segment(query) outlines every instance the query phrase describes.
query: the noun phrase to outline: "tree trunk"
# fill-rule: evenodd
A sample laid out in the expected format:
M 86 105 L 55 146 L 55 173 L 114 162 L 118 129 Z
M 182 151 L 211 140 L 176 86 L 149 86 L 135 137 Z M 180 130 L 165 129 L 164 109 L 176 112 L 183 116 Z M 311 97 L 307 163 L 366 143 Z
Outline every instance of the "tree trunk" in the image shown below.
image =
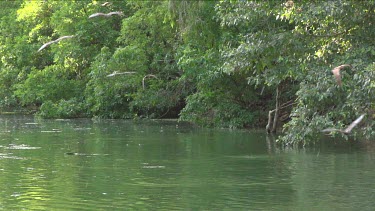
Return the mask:
M 268 118 L 268 122 L 266 128 L 267 133 L 274 133 L 276 132 L 277 124 L 279 117 L 279 110 L 283 108 L 279 108 L 279 86 L 277 86 L 276 91 L 276 99 L 275 97 L 276 102 L 275 109 L 270 111 L 269 110 Z M 272 116 L 274 112 L 273 121 L 272 120 Z M 271 126 L 272 123 L 272 128 Z
M 271 133 L 271 130 L 270 126 L 271 128 L 272 114 L 275 110 L 271 110 L 270 112 L 269 110 L 268 118 L 268 122 L 266 126 L 266 129 L 267 133 Z
M 274 133 L 276 132 L 278 119 L 279 119 L 279 86 L 277 86 L 276 91 L 276 99 L 275 112 L 274 116 L 273 125 L 271 132 Z

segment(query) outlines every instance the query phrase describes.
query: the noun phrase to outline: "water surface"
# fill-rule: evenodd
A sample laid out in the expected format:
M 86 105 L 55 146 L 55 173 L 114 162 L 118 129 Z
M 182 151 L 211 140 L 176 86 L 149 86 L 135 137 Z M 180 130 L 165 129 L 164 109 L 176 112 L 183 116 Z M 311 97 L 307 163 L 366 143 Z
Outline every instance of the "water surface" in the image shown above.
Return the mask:
M 348 146 L 324 145 L 308 149 L 281 149 L 275 146 L 272 138 L 267 138 L 263 131 L 256 132 L 198 128 L 190 125 L 173 121 L 142 121 L 108 120 L 94 121 L 85 119 L 81 120 L 37 120 L 29 116 L 0 116 L 0 209 L 7 210 L 188 210 L 364 210 L 371 210 L 375 205 L 375 151 L 372 147 L 363 148 Z

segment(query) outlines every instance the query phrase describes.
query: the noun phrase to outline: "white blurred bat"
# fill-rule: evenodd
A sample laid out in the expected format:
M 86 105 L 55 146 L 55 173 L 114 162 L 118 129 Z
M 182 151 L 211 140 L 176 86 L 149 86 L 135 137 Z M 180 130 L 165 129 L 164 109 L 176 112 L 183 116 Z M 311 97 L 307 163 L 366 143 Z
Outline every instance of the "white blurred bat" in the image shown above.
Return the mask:
M 106 14 L 104 13 L 95 13 L 89 16 L 89 18 L 92 18 L 100 16 L 107 17 L 109 17 L 113 15 L 117 15 L 122 16 L 123 14 L 123 12 L 117 11 L 115 12 L 111 12 Z
M 355 126 L 356 126 L 361 122 L 365 115 L 366 114 L 363 114 L 354 121 L 346 128 L 344 130 L 332 128 L 328 128 L 321 131 L 324 132 L 330 132 L 335 131 L 340 132 L 345 134 L 349 134 Z
M 75 35 L 71 35 L 69 36 L 63 36 L 55 40 L 48 42 L 44 44 L 39 48 L 38 52 L 42 50 L 48 46 L 54 43 L 56 43 L 64 39 L 73 38 L 74 36 Z
M 112 77 L 117 75 L 130 74 L 134 74 L 137 72 L 120 72 L 114 71 L 114 72 L 106 76 L 108 77 Z
M 347 67 L 351 67 L 351 65 L 347 64 L 342 65 L 338 66 L 333 69 L 332 68 L 332 72 L 336 79 L 338 85 L 341 86 L 342 83 L 341 78 L 340 72 L 343 68 Z

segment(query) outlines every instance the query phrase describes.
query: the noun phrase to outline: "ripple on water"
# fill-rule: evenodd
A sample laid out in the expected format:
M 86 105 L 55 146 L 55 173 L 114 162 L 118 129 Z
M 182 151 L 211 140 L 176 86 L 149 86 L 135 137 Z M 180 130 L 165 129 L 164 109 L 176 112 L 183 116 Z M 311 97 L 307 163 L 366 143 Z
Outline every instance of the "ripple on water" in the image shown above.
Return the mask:
M 22 144 L 18 145 L 14 144 L 9 144 L 9 145 L 5 147 L 3 146 L 4 149 L 8 149 L 21 150 L 30 150 L 39 149 L 42 147 L 33 147 L 28 145 Z
M 148 169 L 163 169 L 167 167 L 165 166 L 156 165 L 154 166 L 144 166 L 141 168 Z
M 23 160 L 26 158 L 10 155 L 12 154 L 6 154 L 0 153 L 0 160 L 3 159 L 12 159 L 19 160 Z

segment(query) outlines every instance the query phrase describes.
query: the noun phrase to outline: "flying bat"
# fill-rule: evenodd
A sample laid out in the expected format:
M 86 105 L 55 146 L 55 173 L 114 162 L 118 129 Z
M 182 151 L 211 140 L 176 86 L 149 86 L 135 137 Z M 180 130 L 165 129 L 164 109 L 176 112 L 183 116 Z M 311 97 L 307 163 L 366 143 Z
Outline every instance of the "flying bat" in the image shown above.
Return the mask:
M 54 43 L 56 43 L 64 39 L 73 38 L 74 36 L 75 35 L 71 35 L 69 36 L 63 36 L 55 40 L 48 42 L 44 44 L 39 48 L 38 52 L 42 50 L 48 46 Z
M 134 74 L 137 72 L 120 72 L 114 71 L 114 72 L 106 76 L 108 77 L 112 77 L 117 75 L 130 74 Z
M 343 68 L 347 67 L 351 67 L 351 65 L 347 64 L 342 65 L 338 66 L 333 69 L 332 68 L 332 72 L 336 79 L 338 85 L 341 86 L 342 83 L 341 78 L 340 72 Z
M 104 2 L 104 3 L 100 5 L 102 6 L 108 6 L 112 3 L 108 2 Z
M 355 126 L 356 126 L 361 122 L 365 115 L 366 114 L 363 114 L 354 121 L 346 128 L 344 130 L 332 128 L 328 128 L 321 131 L 324 132 L 331 132 L 335 131 L 340 132 L 345 134 L 349 134 Z
M 92 18 L 100 16 L 109 17 L 113 15 L 117 15 L 122 16 L 123 14 L 123 12 L 117 11 L 115 12 L 111 12 L 106 14 L 104 13 L 95 13 L 89 16 L 89 18 Z

